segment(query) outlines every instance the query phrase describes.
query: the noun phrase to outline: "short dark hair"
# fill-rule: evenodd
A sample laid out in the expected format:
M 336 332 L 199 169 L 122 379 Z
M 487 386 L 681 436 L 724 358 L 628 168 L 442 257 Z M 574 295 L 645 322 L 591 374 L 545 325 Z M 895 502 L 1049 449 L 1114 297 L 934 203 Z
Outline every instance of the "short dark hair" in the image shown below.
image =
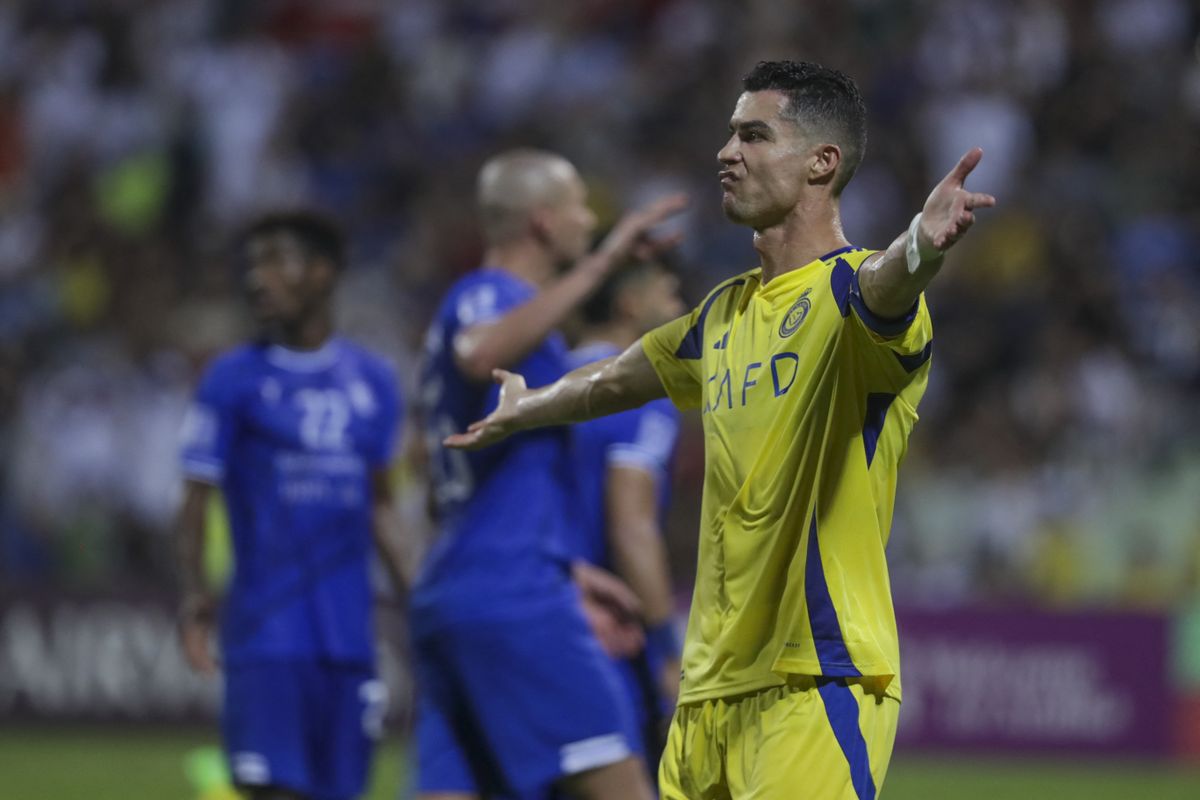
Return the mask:
M 591 295 L 581 308 L 582 319 L 586 324 L 595 325 L 611 322 L 616 315 L 616 301 L 621 292 L 630 284 L 643 279 L 658 271 L 670 271 L 670 267 L 661 261 L 649 260 L 633 260 L 610 274 L 597 290 Z
M 839 194 L 853 176 L 863 158 L 867 137 L 865 103 L 854 80 L 841 71 L 810 62 L 786 61 L 761 61 L 743 78 L 743 89 L 748 92 L 772 90 L 783 92 L 788 98 L 786 116 L 806 126 L 811 126 L 814 132 L 831 138 L 842 149 L 842 163 L 832 188 L 835 195 Z
M 286 233 L 294 236 L 309 255 L 328 259 L 336 269 L 343 269 L 346 263 L 346 238 L 339 224 L 329 216 L 317 211 L 306 209 L 274 211 L 261 215 L 244 228 L 236 240 L 237 247 L 243 248 L 255 237 L 267 234 Z

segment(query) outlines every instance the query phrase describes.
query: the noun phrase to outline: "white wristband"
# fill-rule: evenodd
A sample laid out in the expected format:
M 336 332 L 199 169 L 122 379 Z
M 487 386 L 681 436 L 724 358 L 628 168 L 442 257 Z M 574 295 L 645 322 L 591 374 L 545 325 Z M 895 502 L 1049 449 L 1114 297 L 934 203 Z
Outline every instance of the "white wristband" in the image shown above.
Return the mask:
M 922 214 L 919 212 L 912 220 L 908 229 L 905 252 L 908 272 L 913 275 L 919 268 L 922 262 L 917 236 Z

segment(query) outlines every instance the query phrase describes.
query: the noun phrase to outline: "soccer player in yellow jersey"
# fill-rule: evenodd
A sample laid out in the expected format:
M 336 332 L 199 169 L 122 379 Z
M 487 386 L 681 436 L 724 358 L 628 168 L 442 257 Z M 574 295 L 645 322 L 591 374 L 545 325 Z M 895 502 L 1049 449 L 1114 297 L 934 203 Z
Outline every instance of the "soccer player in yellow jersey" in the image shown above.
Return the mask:
M 732 221 L 751 227 L 762 266 L 722 282 L 689 314 L 652 331 L 620 355 L 576 370 L 547 387 L 529 391 L 520 376 L 497 371 L 504 395 L 495 413 L 446 441 L 449 446 L 480 448 L 528 427 L 574 422 L 630 408 L 665 395 L 680 407 L 702 410 L 706 456 L 697 578 L 684 649 L 682 688 L 658 779 L 665 799 L 866 800 L 877 797 L 890 759 L 901 696 L 896 629 L 884 553 L 892 516 L 897 470 L 927 382 L 933 335 L 923 291 L 940 269 L 945 251 L 970 229 L 976 209 L 995 205 L 994 197 L 966 190 L 963 183 L 983 154 L 973 148 L 935 188 L 908 229 L 883 252 L 854 247 L 844 236 L 839 219 L 839 196 L 864 156 L 865 104 L 850 77 L 810 62 L 760 62 L 746 78 L 730 122 L 730 138 L 718 154 L 723 210 Z

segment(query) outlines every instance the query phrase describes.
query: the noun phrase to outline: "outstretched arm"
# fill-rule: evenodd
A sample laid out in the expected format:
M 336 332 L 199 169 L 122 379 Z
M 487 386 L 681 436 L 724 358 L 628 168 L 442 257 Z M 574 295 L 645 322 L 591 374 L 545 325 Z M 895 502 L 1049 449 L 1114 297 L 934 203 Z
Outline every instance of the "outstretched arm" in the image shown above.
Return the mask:
M 674 243 L 672 239 L 653 243 L 648 238 L 650 230 L 685 207 L 688 199 L 683 195 L 671 195 L 624 216 L 595 251 L 583 257 L 564 275 L 532 299 L 497 320 L 472 326 L 461 332 L 453 342 L 455 363 L 465 376 L 478 382 L 486 382 L 494 370 L 510 367 L 518 363 L 544 340 L 548 333 L 561 323 L 574 308 L 597 289 L 604 280 L 631 255 L 655 252 Z
M 471 424 L 466 432 L 447 437 L 443 442 L 447 447 L 474 450 L 494 444 L 515 433 L 531 428 L 574 423 L 631 409 L 667 394 L 639 340 L 618 356 L 591 363 L 569 373 L 554 383 L 535 390 L 528 389 L 522 376 L 497 369 L 492 376 L 502 387 L 496 411 L 484 419 Z
M 931 192 L 922 211 L 914 220 L 908 231 L 897 238 L 882 254 L 871 256 L 857 272 L 862 298 L 868 309 L 883 319 L 897 319 L 907 314 L 941 267 L 945 252 L 964 235 L 973 223 L 975 209 L 995 206 L 996 199 L 988 194 L 970 192 L 964 188 L 964 181 L 982 158 L 982 149 L 974 148 L 965 154 L 951 171 Z

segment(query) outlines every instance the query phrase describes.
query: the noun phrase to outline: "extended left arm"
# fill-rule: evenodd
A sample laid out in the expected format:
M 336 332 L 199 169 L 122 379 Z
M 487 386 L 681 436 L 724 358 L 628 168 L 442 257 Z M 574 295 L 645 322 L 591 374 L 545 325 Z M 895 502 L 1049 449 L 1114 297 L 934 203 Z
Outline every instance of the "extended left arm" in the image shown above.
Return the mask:
M 627 410 L 666 396 L 666 391 L 639 340 L 619 355 L 587 364 L 567 374 L 554 383 L 534 390 L 527 389 L 523 376 L 496 369 L 492 377 L 501 387 L 497 408 L 487 417 L 471 424 L 467 431 L 449 436 L 443 442 L 446 447 L 472 450 L 488 446 L 525 429 L 574 423 Z
M 858 279 L 863 301 L 869 310 L 883 319 L 898 319 L 908 313 L 941 267 L 945 252 L 967 232 L 973 223 L 975 209 L 993 207 L 997 201 L 990 194 L 968 192 L 964 187 L 965 180 L 982 158 L 982 149 L 974 148 L 963 156 L 955 167 L 931 192 L 922 211 L 914 220 L 908 231 L 900 236 L 882 253 L 869 257 L 858 270 Z

